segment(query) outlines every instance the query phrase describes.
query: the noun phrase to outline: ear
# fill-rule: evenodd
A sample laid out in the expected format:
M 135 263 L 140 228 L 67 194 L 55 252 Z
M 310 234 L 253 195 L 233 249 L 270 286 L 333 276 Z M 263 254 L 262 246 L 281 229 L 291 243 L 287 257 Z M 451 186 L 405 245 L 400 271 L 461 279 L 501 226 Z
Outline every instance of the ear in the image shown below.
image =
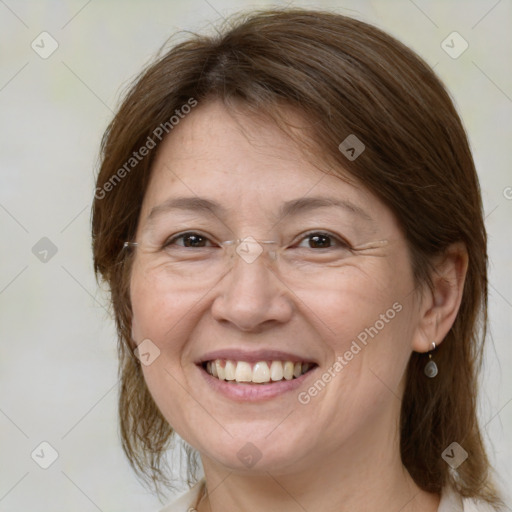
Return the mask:
M 421 298 L 421 302 L 419 306 L 419 322 L 412 341 L 412 350 L 419 352 L 429 352 L 433 347 L 432 342 L 439 346 L 452 326 L 460 307 L 468 265 L 468 257 L 465 245 L 460 241 L 449 246 L 444 253 L 434 259 L 434 269 L 432 275 L 432 289 L 425 285 Z

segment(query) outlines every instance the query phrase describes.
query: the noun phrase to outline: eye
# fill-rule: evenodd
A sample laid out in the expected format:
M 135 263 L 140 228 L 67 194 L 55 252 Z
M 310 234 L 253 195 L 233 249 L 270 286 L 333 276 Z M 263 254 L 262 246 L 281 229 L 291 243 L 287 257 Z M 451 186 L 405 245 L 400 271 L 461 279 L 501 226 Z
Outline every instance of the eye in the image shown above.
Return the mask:
M 175 235 L 165 241 L 163 248 L 168 248 L 172 246 L 182 247 L 187 248 L 198 248 L 207 247 L 206 243 L 210 242 L 208 238 L 200 233 L 194 232 L 188 232 L 176 235 Z M 180 240 L 183 243 L 175 243 Z
M 328 249 L 338 247 L 350 249 L 350 245 L 346 242 L 333 234 L 326 232 L 315 231 L 303 235 L 299 242 L 298 246 L 303 248 L 316 249 Z M 214 247 L 209 238 L 198 232 L 186 232 L 172 236 L 163 243 L 163 248 L 195 248 Z M 304 246 L 303 243 L 309 243 L 308 247 Z
M 336 246 L 348 249 L 350 248 L 349 244 L 336 236 L 330 233 L 324 232 L 310 232 L 303 236 L 301 243 L 305 241 L 309 243 L 309 248 L 316 249 L 328 249 Z

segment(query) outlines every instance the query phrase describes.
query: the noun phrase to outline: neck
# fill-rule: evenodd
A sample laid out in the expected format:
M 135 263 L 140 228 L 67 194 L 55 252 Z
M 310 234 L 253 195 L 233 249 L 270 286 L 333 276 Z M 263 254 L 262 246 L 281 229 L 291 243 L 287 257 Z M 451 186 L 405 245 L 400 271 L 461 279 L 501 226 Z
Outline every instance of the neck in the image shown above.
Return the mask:
M 368 432 L 360 432 L 352 439 L 337 449 L 330 448 L 324 453 L 308 458 L 307 462 L 298 463 L 288 471 L 261 470 L 257 475 L 232 471 L 203 456 L 203 462 L 208 492 L 197 508 L 198 512 L 218 512 L 228 510 L 291 512 L 309 510 L 321 510 L 325 512 L 351 512 L 355 510 L 366 512 L 437 512 L 440 496 L 423 491 L 418 487 L 402 464 L 400 458 L 398 435 L 398 427 L 393 420 L 382 422 L 390 428 L 368 428 Z

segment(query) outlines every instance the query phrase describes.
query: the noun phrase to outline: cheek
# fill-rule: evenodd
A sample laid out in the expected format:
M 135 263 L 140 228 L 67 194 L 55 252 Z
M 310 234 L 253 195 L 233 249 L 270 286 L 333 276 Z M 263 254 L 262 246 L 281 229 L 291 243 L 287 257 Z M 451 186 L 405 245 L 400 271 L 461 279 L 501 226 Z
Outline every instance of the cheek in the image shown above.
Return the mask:
M 132 336 L 137 344 L 148 338 L 158 348 L 158 355 L 150 365 L 142 365 L 143 374 L 148 388 L 157 406 L 167 420 L 180 433 L 185 430 L 190 412 L 184 405 L 190 404 L 190 395 L 183 371 L 182 364 L 185 342 L 192 327 L 193 307 L 198 302 L 181 294 L 172 293 L 162 285 L 162 281 L 156 277 L 152 279 L 148 276 L 133 271 L 130 289 L 133 313 L 132 328 Z
M 323 337 L 332 355 L 319 378 L 328 380 L 328 384 L 314 389 L 316 383 L 312 387 L 302 390 L 305 394 L 301 398 L 309 401 L 316 410 L 326 415 L 329 421 L 326 421 L 333 446 L 338 442 L 381 421 L 382 416 L 393 410 L 401 393 L 400 385 L 410 354 L 410 304 L 402 297 L 400 301 L 392 301 L 397 296 L 393 293 L 380 295 L 380 300 L 368 301 L 363 295 L 344 293 L 344 300 L 339 301 L 339 307 L 328 316 L 324 316 L 325 323 L 330 328 L 323 328 Z
M 341 401 L 351 410 L 356 411 L 370 407 L 376 402 L 386 401 L 392 394 L 388 389 L 397 389 L 411 352 L 411 341 L 414 330 L 414 303 L 412 274 L 407 272 L 408 260 L 389 263 L 388 257 L 372 260 L 370 265 L 354 267 L 337 286 L 326 293 L 311 292 L 303 301 L 316 315 L 309 314 L 309 318 L 316 318 L 317 328 L 330 354 L 330 359 L 327 363 L 327 370 L 335 375 L 329 400 Z
M 322 290 L 313 290 L 301 296 L 304 311 L 310 310 L 308 317 L 312 318 L 316 317 L 319 329 L 325 334 L 325 338 L 333 348 L 344 351 L 353 339 L 358 339 L 363 342 L 367 338 L 372 338 L 381 333 L 390 333 L 402 330 L 404 326 L 404 311 L 411 301 L 412 279 L 406 270 L 407 261 L 402 263 L 403 272 L 398 272 L 396 263 L 389 262 L 389 258 L 377 258 L 351 267 L 335 285 Z
M 165 340 L 171 338 L 180 339 L 173 331 L 179 331 L 187 314 L 198 298 L 187 292 L 178 294 L 171 291 L 167 280 L 159 278 L 158 273 L 144 273 L 133 270 L 130 288 L 133 315 L 132 328 L 132 335 L 136 343 L 147 337 L 162 348 Z

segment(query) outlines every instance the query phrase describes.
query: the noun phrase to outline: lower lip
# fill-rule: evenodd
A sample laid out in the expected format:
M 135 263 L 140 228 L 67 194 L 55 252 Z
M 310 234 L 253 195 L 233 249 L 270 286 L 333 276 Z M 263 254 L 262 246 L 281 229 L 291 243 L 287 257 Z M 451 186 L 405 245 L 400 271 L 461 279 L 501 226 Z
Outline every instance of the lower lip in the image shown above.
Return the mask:
M 202 367 L 197 366 L 209 386 L 215 391 L 232 400 L 240 402 L 255 402 L 269 400 L 275 397 L 294 390 L 300 387 L 309 376 L 315 371 L 317 367 L 314 368 L 297 378 L 290 380 L 284 380 L 267 384 L 261 384 L 239 383 L 235 381 L 224 381 L 212 376 Z

